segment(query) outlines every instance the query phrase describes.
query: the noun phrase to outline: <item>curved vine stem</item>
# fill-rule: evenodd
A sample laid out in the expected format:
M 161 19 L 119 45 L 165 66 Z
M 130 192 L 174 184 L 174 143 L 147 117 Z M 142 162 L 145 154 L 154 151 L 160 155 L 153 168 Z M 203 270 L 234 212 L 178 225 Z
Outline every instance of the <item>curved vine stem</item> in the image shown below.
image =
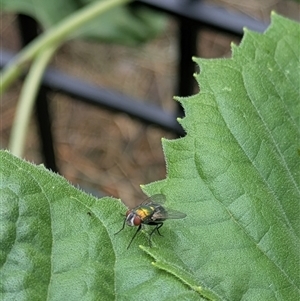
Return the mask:
M 9 146 L 10 151 L 15 155 L 20 157 L 23 155 L 25 143 L 26 134 L 28 129 L 29 122 L 32 115 L 33 108 L 43 75 L 46 68 L 57 48 L 58 47 L 52 46 L 41 52 L 34 61 L 26 78 L 23 85 L 20 97 L 18 103 L 15 117 L 10 137 Z
M 101 14 L 117 6 L 120 6 L 133 0 L 107 0 L 105 1 L 97 1 L 72 14 L 37 38 L 21 50 L 17 56 L 5 67 L 0 78 L 0 95 L 4 92 L 14 80 L 16 80 L 38 53 L 54 44 L 57 45 L 63 42 L 71 33 L 89 21 Z
M 52 56 L 63 41 L 78 28 L 99 15 L 114 7 L 127 3 L 132 0 L 107 0 L 94 2 L 71 15 L 62 21 L 56 26 L 47 31 L 25 47 L 19 53 L 3 70 L 0 80 L 0 94 L 4 92 L 15 79 L 24 71 L 31 61 L 33 62 L 27 77 L 24 82 L 17 108 L 9 144 L 9 148 L 14 155 L 19 156 L 23 156 L 26 135 L 36 96 L 45 70 Z

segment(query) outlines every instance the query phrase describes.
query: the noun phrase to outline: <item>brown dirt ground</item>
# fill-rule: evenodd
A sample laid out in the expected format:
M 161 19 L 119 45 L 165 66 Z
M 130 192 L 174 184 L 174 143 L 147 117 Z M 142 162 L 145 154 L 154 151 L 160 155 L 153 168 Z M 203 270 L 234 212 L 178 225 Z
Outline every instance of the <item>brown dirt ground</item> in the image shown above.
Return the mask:
M 53 118 L 53 129 L 58 166 L 61 174 L 71 182 L 90 192 L 101 193 L 120 198 L 129 206 L 134 206 L 144 197 L 139 185 L 166 178 L 165 162 L 161 145 L 161 138 L 175 139 L 175 135 L 152 125 L 146 125 L 122 113 L 114 113 L 88 105 L 54 92 L 51 97 L 51 111 Z M 176 44 L 176 23 L 170 18 L 167 28 L 160 36 L 144 45 L 134 48 L 117 45 L 109 45 L 80 41 L 71 41 L 62 46 L 53 60 L 52 65 L 69 74 L 140 99 L 154 102 L 167 110 L 174 110 L 175 104 L 172 98 L 175 90 L 177 57 Z M 299 19 L 299 4 L 287 1 L 265 0 L 240 1 L 236 0 L 210 1 L 217 5 L 224 5 L 229 9 L 234 9 L 260 19 L 268 21 L 272 10 L 295 19 Z M 201 30 L 197 55 L 205 58 L 220 57 L 230 57 L 230 42 L 240 43 L 235 37 L 221 34 L 211 30 Z M 7 91 L 1 100 L 0 117 L 1 148 L 7 148 L 16 105 L 21 85 L 20 81 Z M 1 47 L 17 51 L 20 47 L 15 16 L 11 14 L 1 14 Z M 31 123 L 26 144 L 25 158 L 36 163 L 43 162 L 34 118 Z

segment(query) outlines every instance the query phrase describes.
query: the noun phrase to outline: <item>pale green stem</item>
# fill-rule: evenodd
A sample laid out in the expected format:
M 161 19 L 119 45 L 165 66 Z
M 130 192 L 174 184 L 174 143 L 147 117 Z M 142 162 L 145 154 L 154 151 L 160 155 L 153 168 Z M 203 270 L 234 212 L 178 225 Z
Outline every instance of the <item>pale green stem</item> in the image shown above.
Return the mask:
M 40 51 L 49 47 L 54 44 L 56 45 L 62 42 L 63 40 L 77 29 L 89 21 L 112 8 L 126 3 L 133 0 L 108 0 L 106 1 L 97 1 L 72 14 L 37 38 L 23 49 L 4 69 L 0 78 L 0 94 L 2 94 L 9 86 L 25 69 L 30 62 L 38 53 Z
M 41 83 L 44 72 L 52 56 L 56 52 L 57 47 L 52 46 L 39 53 L 35 60 L 33 62 L 29 72 L 24 82 L 20 96 L 12 129 L 10 138 L 9 147 L 10 151 L 15 155 L 20 157 L 23 155 L 26 135 L 36 97 Z

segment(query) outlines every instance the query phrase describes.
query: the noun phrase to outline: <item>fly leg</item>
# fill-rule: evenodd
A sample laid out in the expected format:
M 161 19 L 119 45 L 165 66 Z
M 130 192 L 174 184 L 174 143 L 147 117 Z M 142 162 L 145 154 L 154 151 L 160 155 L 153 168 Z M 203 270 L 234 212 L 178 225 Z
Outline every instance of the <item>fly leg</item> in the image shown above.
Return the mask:
M 123 230 L 125 226 L 126 219 L 125 217 L 122 228 L 117 232 L 113 234 L 116 235 L 117 234 Z
M 142 226 L 142 225 L 141 223 L 138 227 L 137 231 L 136 231 L 131 240 L 127 248 L 128 250 L 132 242 L 136 236 L 137 234 L 140 230 Z
M 158 225 L 154 230 L 156 229 L 159 235 L 162 236 L 163 236 L 159 231 L 159 230 L 163 225 L 163 223 L 161 223 L 160 225 L 159 223 L 159 227 Z
M 156 223 L 156 228 L 155 226 L 154 230 L 152 230 L 149 236 L 149 243 L 150 247 L 152 247 L 152 243 L 151 240 L 152 236 L 156 229 L 158 233 L 160 236 L 164 236 L 159 232 L 159 229 L 163 226 L 163 222 L 159 222 L 161 223 Z

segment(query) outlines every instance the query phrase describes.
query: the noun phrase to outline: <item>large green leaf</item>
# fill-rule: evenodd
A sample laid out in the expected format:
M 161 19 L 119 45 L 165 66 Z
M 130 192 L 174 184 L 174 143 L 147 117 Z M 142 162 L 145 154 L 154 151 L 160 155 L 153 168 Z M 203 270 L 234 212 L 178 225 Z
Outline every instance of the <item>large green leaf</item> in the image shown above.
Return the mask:
M 143 42 L 156 36 L 165 27 L 165 17 L 152 10 L 143 7 L 132 7 L 128 6 L 117 7 L 105 13 L 98 18 L 89 22 L 88 24 L 76 32 L 72 37 L 82 37 L 100 41 L 124 43 L 125 44 L 135 44 Z M 58 0 L 32 0 L 28 1 L 20 0 L 1 0 L 1 10 L 9 12 L 22 13 L 31 16 L 40 22 L 45 29 L 49 29 L 71 14 L 92 2 L 97 1 L 105 1 L 103 0 L 66 0 L 62 1 Z
M 186 286 L 174 277 L 152 267 L 150 258 L 138 248 L 137 241 L 129 250 L 125 249 L 133 233 L 125 230 L 117 236 L 113 234 L 121 228 L 123 220 L 121 213 L 125 213 L 125 209 L 121 202 L 110 198 L 97 199 L 84 193 L 73 187 L 61 177 L 48 171 L 42 166 L 37 167 L 14 157 L 7 152 L 0 151 L 1 168 L 1 222 L 0 226 L 1 232 L 1 272 L 0 276 L 1 286 L 1 297 L 5 300 L 132 300 L 132 296 L 145 300 L 176 300 L 177 296 L 192 300 L 199 300 L 196 292 L 187 290 Z M 147 244 L 147 240 L 143 238 L 138 241 Z
M 186 137 L 171 141 L 163 141 L 167 164 L 168 174 L 166 179 L 143 188 L 148 194 L 163 193 L 167 196 L 167 206 L 186 213 L 186 219 L 166 221 L 161 232 L 165 237 L 153 236 L 153 248 L 149 247 L 146 231 L 139 234 L 128 251 L 126 248 L 135 230 L 129 227 L 114 235 L 122 226 L 125 209 L 121 202 L 110 198 L 97 199 L 74 188 L 64 179 L 41 166 L 37 167 L 14 157 L 6 152 L 0 152 L 1 234 L 1 296 L 6 300 L 132 300 L 132 298 L 148 300 L 298 300 L 300 295 L 299 218 L 300 209 L 299 176 L 299 65 L 299 49 L 300 25 L 273 14 L 273 23 L 264 35 L 247 31 L 240 47 L 233 46 L 233 58 L 220 60 L 195 60 L 200 66 L 201 74 L 196 76 L 201 88 L 200 94 L 180 100 L 187 115 L 181 122 L 187 132 Z
M 240 47 L 233 47 L 233 59 L 206 60 L 194 59 L 199 65 L 201 73 L 197 77 L 200 87 L 200 94 L 181 100 L 187 116 L 181 122 L 187 132 L 187 136 L 180 140 L 164 142 L 164 149 L 168 164 L 168 178 L 157 185 L 151 185 L 147 191 L 151 193 L 159 189 L 172 199 L 181 200 L 183 207 L 188 215 L 183 230 L 180 234 L 180 269 L 188 270 L 197 281 L 226 300 L 297 300 L 300 295 L 300 251 L 299 234 L 300 228 L 299 217 L 300 210 L 299 121 L 300 53 L 299 48 L 300 28 L 298 24 L 273 14 L 273 23 L 267 32 L 263 35 L 247 31 Z M 147 250 L 159 262 L 166 262 L 168 257 L 159 250 Z

